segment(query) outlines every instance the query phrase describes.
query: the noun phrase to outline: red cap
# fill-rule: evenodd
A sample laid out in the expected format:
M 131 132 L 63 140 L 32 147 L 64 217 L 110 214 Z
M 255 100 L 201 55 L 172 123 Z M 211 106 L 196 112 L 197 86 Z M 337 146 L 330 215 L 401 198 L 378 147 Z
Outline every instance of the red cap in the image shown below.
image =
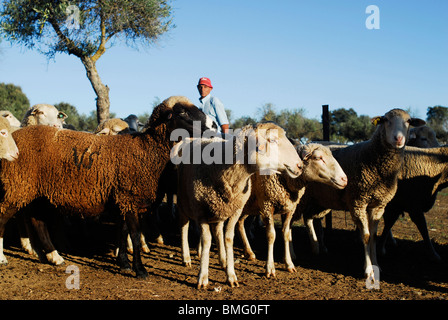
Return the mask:
M 209 78 L 203 77 L 201 78 L 200 79 L 198 85 L 202 85 L 201 84 L 208 86 L 207 87 L 213 88 L 213 87 Z

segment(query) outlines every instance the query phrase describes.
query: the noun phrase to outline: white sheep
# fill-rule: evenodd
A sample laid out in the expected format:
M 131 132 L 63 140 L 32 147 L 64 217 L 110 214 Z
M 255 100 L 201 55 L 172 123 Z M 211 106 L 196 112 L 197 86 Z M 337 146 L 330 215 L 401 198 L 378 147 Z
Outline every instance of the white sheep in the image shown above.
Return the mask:
M 10 111 L 6 110 L 1 110 L 0 112 L 0 116 L 8 120 L 11 126 L 11 130 L 15 131 L 16 130 L 19 128 L 20 128 L 21 123 L 20 122 Z
M 98 125 L 94 132 L 94 134 L 101 135 L 115 135 L 121 133 L 128 133 L 130 132 L 128 123 L 118 118 L 111 118 L 113 119 L 109 119 L 105 120 Z
M 375 238 L 377 231 L 378 223 L 382 216 L 387 203 L 393 198 L 397 189 L 398 176 L 404 159 L 404 147 L 408 137 L 410 126 L 419 126 L 425 124 L 423 120 L 412 118 L 404 111 L 400 109 L 393 109 L 382 116 L 371 119 L 377 128 L 370 140 L 342 148 L 333 151 L 333 155 L 340 164 L 348 178 L 348 186 L 343 190 L 338 190 L 319 183 L 309 183 L 301 202 L 298 206 L 298 212 L 302 214 L 308 228 L 313 232 L 312 218 L 321 217 L 333 209 L 350 211 L 352 218 L 361 232 L 364 245 L 365 260 L 364 271 L 369 279 L 374 279 L 374 265 L 378 266 L 376 254 Z
M 0 159 L 5 159 L 8 161 L 12 161 L 16 160 L 19 156 L 19 151 L 15 142 L 12 136 L 12 131 L 11 126 L 8 120 L 4 117 L 0 117 Z M 7 262 L 6 258 L 3 253 L 3 238 L 0 238 L 0 265 L 4 264 Z
M 245 204 L 251 193 L 251 175 L 260 170 L 267 174 L 266 170 L 285 170 L 292 176 L 297 177 L 301 172 L 302 162 L 293 146 L 286 137 L 283 129 L 271 123 L 267 123 L 254 126 L 246 126 L 237 133 L 234 138 L 195 139 L 179 143 L 174 151 L 175 156 L 179 150 L 188 154 L 186 150 L 190 150 L 189 155 L 182 154 L 182 160 L 194 158 L 198 151 L 202 156 L 202 160 L 191 164 L 183 163 L 178 164 L 178 194 L 177 198 L 182 232 L 182 251 L 183 261 L 187 266 L 191 266 L 191 261 L 188 244 L 188 224 L 190 218 L 194 220 L 201 226 L 201 264 L 198 279 L 198 288 L 206 288 L 208 284 L 208 269 L 211 240 L 210 227 L 214 228 L 219 245 L 220 259 L 222 266 L 226 266 L 227 279 L 232 287 L 239 285 L 234 268 L 233 243 L 234 229 Z M 221 233 L 226 219 L 227 223 L 224 237 Z M 204 154 L 209 154 L 210 157 L 204 158 Z M 222 161 L 224 154 L 226 159 Z
M 55 106 L 48 104 L 37 104 L 28 109 L 21 123 L 21 127 L 24 127 L 32 125 L 45 125 L 63 129 L 64 120 L 68 117 L 65 113 L 58 110 Z
M 311 181 L 315 181 L 327 184 L 338 189 L 343 189 L 347 184 L 347 177 L 338 163 L 334 158 L 329 148 L 319 144 L 308 144 L 298 146 L 297 151 L 304 163 L 304 168 L 301 176 L 293 179 L 286 174 L 276 175 L 261 175 L 257 173 L 252 176 L 252 191 L 251 196 L 245 206 L 242 215 L 238 222 L 238 229 L 243 242 L 243 246 L 246 254 L 251 260 L 255 259 L 255 255 L 250 246 L 245 230 L 244 223 L 246 218 L 250 215 L 261 215 L 266 224 L 266 230 L 268 242 L 268 251 L 266 269 L 266 277 L 275 276 L 274 251 L 275 230 L 274 225 L 274 214 L 283 214 L 285 218 L 283 222 L 284 258 L 288 271 L 295 272 L 295 267 L 292 261 L 289 244 L 292 243 L 292 236 L 290 228 L 290 224 L 297 206 L 304 192 L 307 182 Z

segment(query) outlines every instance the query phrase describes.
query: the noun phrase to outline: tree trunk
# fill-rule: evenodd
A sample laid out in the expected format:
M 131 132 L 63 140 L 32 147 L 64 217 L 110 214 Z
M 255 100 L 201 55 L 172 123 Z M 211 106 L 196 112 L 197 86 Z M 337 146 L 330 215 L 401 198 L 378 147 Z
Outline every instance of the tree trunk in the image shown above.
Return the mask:
M 108 86 L 103 84 L 100 78 L 96 68 L 95 62 L 89 57 L 82 57 L 81 60 L 86 70 L 87 76 L 90 81 L 93 88 L 97 97 L 96 101 L 97 111 L 97 118 L 98 124 L 105 120 L 109 119 L 110 100 L 109 99 L 109 90 Z

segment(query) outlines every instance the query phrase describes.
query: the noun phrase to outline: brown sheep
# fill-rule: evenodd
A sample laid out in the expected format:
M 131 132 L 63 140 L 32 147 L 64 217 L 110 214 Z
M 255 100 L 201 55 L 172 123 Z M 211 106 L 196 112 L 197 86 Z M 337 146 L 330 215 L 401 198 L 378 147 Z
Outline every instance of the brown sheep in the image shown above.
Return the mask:
M 191 134 L 194 128 L 206 129 L 207 119 L 206 115 L 184 97 L 171 97 L 155 108 L 147 123 L 145 132 L 128 135 L 100 136 L 89 133 L 58 129 L 46 126 L 32 126 L 16 131 L 13 136 L 19 148 L 23 150 L 14 165 L 3 162 L 0 173 L 1 190 L 0 215 L 0 239 L 2 239 L 6 222 L 19 210 L 37 199 L 44 200 L 66 212 L 83 217 L 99 216 L 106 209 L 121 214 L 122 236 L 120 243 L 120 253 L 117 260 L 121 268 L 129 269 L 130 265 L 126 253 L 126 239 L 128 228 L 134 246 L 133 265 L 137 277 L 146 277 L 147 273 L 141 261 L 138 214 L 152 206 L 158 196 L 157 191 L 161 173 L 170 159 L 170 150 L 174 143 L 169 137 L 176 128 L 181 128 Z M 40 237 L 47 255 L 58 255 L 52 244 Z M 34 216 L 37 228 L 41 227 L 46 231 L 38 234 L 48 233 L 42 220 Z

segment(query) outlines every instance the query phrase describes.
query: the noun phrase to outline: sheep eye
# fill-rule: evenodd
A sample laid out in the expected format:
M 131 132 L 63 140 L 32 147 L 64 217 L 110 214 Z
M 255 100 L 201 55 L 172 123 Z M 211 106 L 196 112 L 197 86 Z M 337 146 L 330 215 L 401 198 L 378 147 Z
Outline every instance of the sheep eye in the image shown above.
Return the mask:
M 1 130 L 0 133 L 3 137 L 8 137 L 8 132 L 5 130 Z

